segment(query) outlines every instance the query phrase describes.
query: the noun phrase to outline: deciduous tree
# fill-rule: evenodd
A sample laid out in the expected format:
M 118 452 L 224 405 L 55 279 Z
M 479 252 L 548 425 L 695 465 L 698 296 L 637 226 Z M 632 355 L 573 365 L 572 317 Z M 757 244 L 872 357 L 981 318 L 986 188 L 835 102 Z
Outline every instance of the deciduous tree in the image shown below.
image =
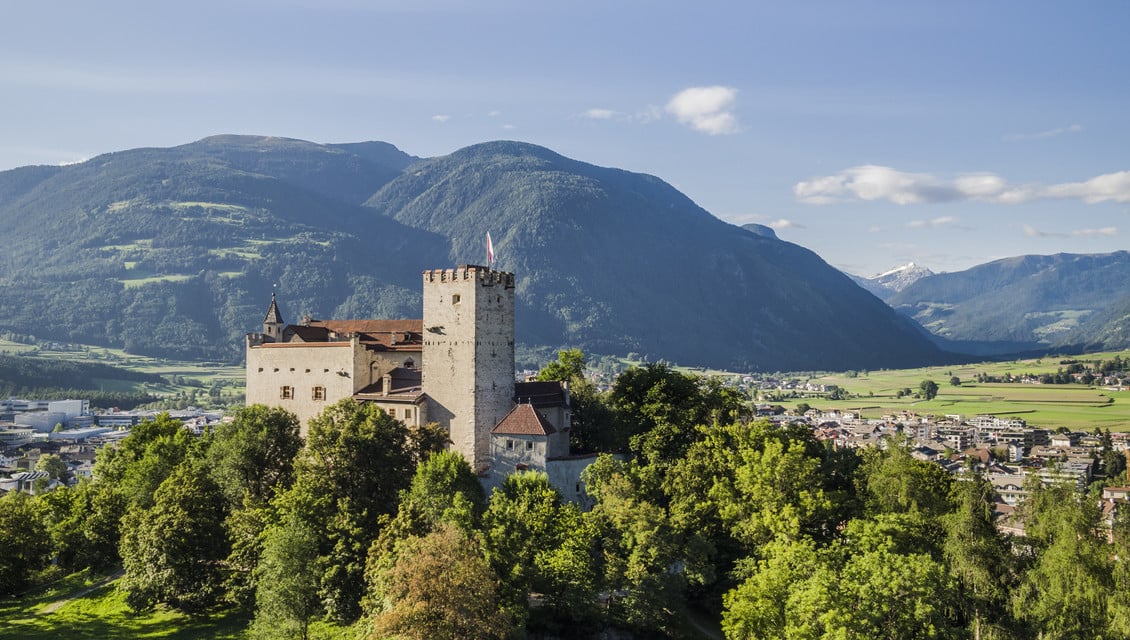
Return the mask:
M 469 640 L 507 639 L 512 630 L 508 617 L 500 606 L 497 577 L 480 553 L 476 542 L 454 527 L 444 526 L 437 531 L 410 541 L 388 573 L 385 605 L 374 619 L 374 640 L 392 637 L 425 640 L 440 638 L 459 638 Z

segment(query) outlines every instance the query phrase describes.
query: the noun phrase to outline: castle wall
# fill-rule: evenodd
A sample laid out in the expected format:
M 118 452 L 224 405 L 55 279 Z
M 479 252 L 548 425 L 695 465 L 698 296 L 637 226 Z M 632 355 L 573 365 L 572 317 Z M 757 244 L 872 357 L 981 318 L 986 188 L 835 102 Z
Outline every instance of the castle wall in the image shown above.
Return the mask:
M 490 464 L 490 431 L 513 407 L 514 379 L 514 275 L 479 266 L 461 266 L 455 269 L 425 271 L 423 275 L 423 390 L 429 398 L 428 419 L 438 422 L 449 430 L 453 448 L 461 453 L 477 471 Z
M 354 365 L 356 361 L 363 360 L 357 352 L 365 350 L 354 340 L 349 342 L 317 343 L 287 343 L 252 346 L 247 349 L 246 382 L 246 404 L 261 404 L 284 408 L 296 414 L 300 420 L 301 432 L 305 436 L 308 420 L 322 412 L 327 406 L 347 397 L 352 397 L 358 373 Z M 319 387 L 325 390 L 322 399 L 316 399 L 314 390 Z M 366 363 L 361 369 L 367 379 L 368 367 Z M 284 386 L 290 389 L 289 397 L 284 397 Z
M 592 455 L 548 460 L 546 464 L 546 470 L 550 485 L 556 489 L 564 500 L 575 503 L 585 510 L 591 509 L 595 503 L 594 499 L 588 495 L 584 484 L 580 479 L 582 471 L 595 461 L 597 454 Z

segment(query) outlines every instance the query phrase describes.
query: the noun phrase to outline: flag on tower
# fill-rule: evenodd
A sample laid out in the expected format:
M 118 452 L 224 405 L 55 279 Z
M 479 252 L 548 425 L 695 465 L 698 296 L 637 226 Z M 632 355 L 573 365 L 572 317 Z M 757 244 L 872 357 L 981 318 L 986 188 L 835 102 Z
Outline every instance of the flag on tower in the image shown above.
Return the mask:
M 488 266 L 493 266 L 494 261 L 495 257 L 492 240 L 489 231 L 488 231 L 486 235 L 487 256 L 488 260 Z

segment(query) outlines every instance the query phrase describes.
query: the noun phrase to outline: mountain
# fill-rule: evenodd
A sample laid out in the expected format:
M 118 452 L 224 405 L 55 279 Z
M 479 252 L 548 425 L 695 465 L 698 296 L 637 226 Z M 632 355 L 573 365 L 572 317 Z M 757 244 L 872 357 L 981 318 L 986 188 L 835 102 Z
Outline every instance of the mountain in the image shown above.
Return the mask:
M 420 272 L 428 267 L 485 262 L 484 234 L 494 236 L 499 268 L 518 273 L 518 341 L 529 346 L 579 346 L 592 353 L 646 355 L 686 364 L 774 370 L 898 367 L 939 361 L 943 356 L 915 327 L 805 248 L 720 221 L 658 178 L 571 160 L 544 148 L 516 142 L 484 142 L 443 157 L 420 160 L 381 142 L 325 145 L 280 138 L 217 136 L 177 147 L 124 150 L 65 167 L 27 167 L 0 173 L 0 220 L 8 241 L 0 258 L 0 332 L 117 346 L 152 355 L 239 360 L 244 332 L 257 329 L 273 287 L 290 322 L 307 313 L 319 318 L 420 317 Z
M 913 262 L 906 264 L 868 278 L 849 274 L 852 280 L 881 299 L 885 300 L 921 279 L 935 274 L 927 268 L 917 265 Z
M 919 280 L 886 299 L 895 309 L 911 317 L 935 334 L 951 340 L 987 343 L 1004 342 L 999 352 L 1055 346 L 1078 345 L 1107 348 L 1130 347 L 1127 335 L 1130 313 L 1130 252 L 1119 251 L 1107 254 L 1083 254 L 1029 255 L 1002 259 L 959 272 L 932 275 Z
M 481 260 L 484 234 L 491 231 L 500 267 L 519 274 L 519 338 L 534 344 L 575 344 L 595 353 L 640 353 L 688 364 L 710 364 L 742 369 L 870 368 L 937 359 L 941 355 L 911 326 L 813 253 L 798 246 L 722 222 L 659 178 L 573 161 L 542 147 L 514 142 L 492 142 L 467 147 L 448 156 L 422 161 L 381 189 L 365 205 L 410 227 L 441 233 L 452 240 L 451 263 Z

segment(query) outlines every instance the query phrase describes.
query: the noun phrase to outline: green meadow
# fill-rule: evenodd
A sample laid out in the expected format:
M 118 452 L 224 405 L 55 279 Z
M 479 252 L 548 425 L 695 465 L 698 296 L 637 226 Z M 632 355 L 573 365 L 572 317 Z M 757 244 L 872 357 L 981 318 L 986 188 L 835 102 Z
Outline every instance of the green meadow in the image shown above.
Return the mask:
M 1066 427 L 1075 430 L 1091 430 L 1097 427 L 1118 431 L 1130 431 L 1130 391 L 1113 391 L 1097 386 L 1067 384 L 977 383 L 977 374 L 993 376 L 1053 373 L 1064 367 L 1063 360 L 1094 361 L 1111 359 L 1115 356 L 1130 357 L 1129 351 L 961 365 L 895 370 L 866 371 L 830 374 L 815 374 L 801 379 L 817 384 L 837 385 L 848 392 L 848 399 L 832 400 L 820 393 L 798 392 L 802 397 L 785 399 L 779 403 L 791 407 L 804 402 L 816 408 L 861 411 L 865 418 L 874 418 L 901 411 L 939 415 L 954 414 L 970 417 L 980 413 L 1023 418 L 1030 426 L 1048 428 Z M 916 393 L 920 383 L 928 378 L 939 385 L 938 397 L 928 402 L 912 396 L 896 397 L 899 390 L 908 389 Z M 950 379 L 956 376 L 961 381 L 959 386 L 951 386 Z
M 250 614 L 245 612 L 223 611 L 204 616 L 190 616 L 162 608 L 144 612 L 134 612 L 126 605 L 124 594 L 116 589 L 113 576 L 82 571 L 17 598 L 0 599 L 0 640 L 55 640 L 61 638 L 99 640 L 110 638 L 147 638 L 171 640 L 238 639 L 251 637 L 246 628 L 250 621 Z M 345 640 L 355 636 L 352 630 L 323 622 L 315 622 L 310 626 L 310 640 Z

